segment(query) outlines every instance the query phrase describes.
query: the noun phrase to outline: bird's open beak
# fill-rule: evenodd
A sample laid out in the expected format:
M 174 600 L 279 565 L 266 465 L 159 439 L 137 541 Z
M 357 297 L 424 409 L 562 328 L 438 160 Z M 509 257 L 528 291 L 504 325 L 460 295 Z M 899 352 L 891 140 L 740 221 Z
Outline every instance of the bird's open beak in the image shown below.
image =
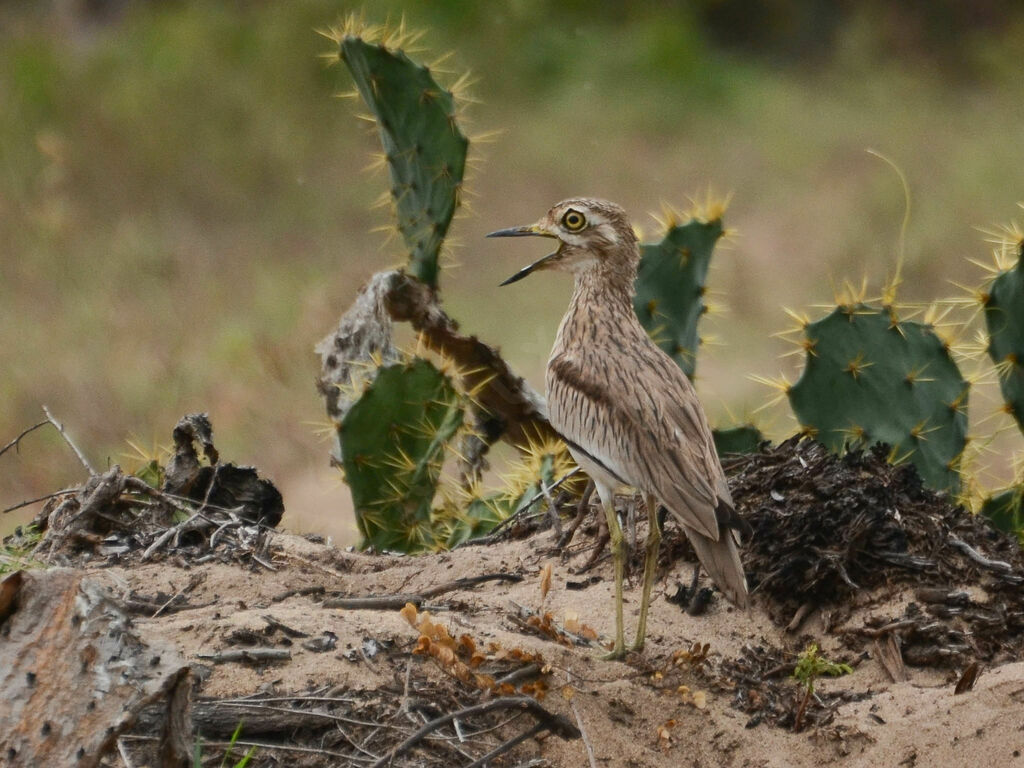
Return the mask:
M 486 237 L 512 237 L 535 236 L 552 238 L 556 235 L 535 224 L 504 229 L 489 233 Z M 534 271 L 544 268 L 547 263 L 556 256 L 558 252 L 554 252 L 545 256 L 520 270 L 509 278 L 502 282 L 499 286 L 504 286 L 522 279 Z

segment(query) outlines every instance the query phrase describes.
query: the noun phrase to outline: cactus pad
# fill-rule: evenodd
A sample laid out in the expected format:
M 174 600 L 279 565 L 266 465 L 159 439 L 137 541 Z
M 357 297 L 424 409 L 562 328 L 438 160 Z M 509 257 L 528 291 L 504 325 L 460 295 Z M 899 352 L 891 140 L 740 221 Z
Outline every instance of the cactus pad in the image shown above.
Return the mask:
M 987 518 L 993 526 L 1003 531 L 1024 537 L 1024 487 L 1011 487 L 985 499 L 980 513 Z
M 989 340 L 988 353 L 998 370 L 1000 387 L 1008 411 L 1015 419 L 1020 429 L 1024 432 L 1024 248 L 1018 246 L 1018 259 L 1016 265 L 998 275 L 991 284 L 984 300 L 984 314 Z
M 757 452 L 761 444 L 766 438 L 757 427 L 751 424 L 747 424 L 725 429 L 713 429 L 713 437 L 717 454 L 722 457 L 728 454 L 740 454 Z
M 885 443 L 891 445 L 893 460 L 911 459 L 927 484 L 935 489 L 959 489 L 959 461 L 966 443 L 968 386 L 946 347 L 929 325 L 908 321 L 898 321 L 892 308 L 854 304 L 838 307 L 827 316 L 804 327 L 806 364 L 798 382 L 787 390 L 791 407 L 805 430 L 833 450 Z
M 364 544 L 380 550 L 415 551 L 434 548 L 437 544 L 432 519 L 433 502 L 448 442 L 462 424 L 464 411 L 462 400 L 447 378 L 426 360 L 418 359 L 411 362 L 389 365 L 381 368 L 362 396 L 346 413 L 338 429 L 346 480 L 351 489 L 357 522 Z
M 391 195 L 395 205 L 398 228 L 410 253 L 410 272 L 426 284 L 436 288 L 440 248 L 460 199 L 468 141 L 457 126 L 454 97 L 450 91 L 437 84 L 428 68 L 409 59 L 404 52 L 368 42 L 357 36 L 346 35 L 339 38 L 339 56 L 351 72 L 358 90 L 376 120 L 390 177 Z
M 707 310 L 704 298 L 707 274 L 714 246 L 724 233 L 720 218 L 706 222 L 694 218 L 685 224 L 670 226 L 660 243 L 644 244 L 635 287 L 634 307 L 638 317 L 652 339 L 675 360 L 690 378 L 694 375 L 699 338 L 697 328 L 700 318 Z

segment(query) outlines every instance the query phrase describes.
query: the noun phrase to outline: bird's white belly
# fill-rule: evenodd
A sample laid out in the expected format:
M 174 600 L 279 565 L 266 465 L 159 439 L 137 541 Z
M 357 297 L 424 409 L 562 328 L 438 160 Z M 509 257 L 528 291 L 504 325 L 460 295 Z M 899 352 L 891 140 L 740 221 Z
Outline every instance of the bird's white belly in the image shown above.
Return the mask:
M 599 495 L 603 501 L 611 502 L 614 492 L 623 485 L 618 479 L 606 471 L 601 465 L 596 463 L 584 454 L 574 450 L 570 446 L 569 451 L 580 468 L 595 482 Z

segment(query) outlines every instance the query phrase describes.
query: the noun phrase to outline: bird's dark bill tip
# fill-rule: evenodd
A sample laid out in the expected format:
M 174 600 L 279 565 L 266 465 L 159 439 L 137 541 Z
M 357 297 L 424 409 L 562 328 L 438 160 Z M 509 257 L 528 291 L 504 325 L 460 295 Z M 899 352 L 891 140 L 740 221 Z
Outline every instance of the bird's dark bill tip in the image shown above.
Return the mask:
M 518 226 L 499 230 L 488 233 L 486 237 L 490 238 L 501 237 L 518 237 L 535 235 L 540 234 L 530 226 Z
M 518 281 L 529 275 L 536 265 L 532 264 L 523 268 L 499 284 L 499 288 Z

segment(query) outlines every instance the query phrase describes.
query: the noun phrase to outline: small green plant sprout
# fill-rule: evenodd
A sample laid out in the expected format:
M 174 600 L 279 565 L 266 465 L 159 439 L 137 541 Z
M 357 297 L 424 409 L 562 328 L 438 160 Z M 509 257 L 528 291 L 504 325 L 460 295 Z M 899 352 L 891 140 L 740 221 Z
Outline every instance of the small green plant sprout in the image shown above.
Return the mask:
M 249 764 L 258 749 L 256 745 L 251 746 L 247 752 L 233 765 L 229 765 L 229 760 L 233 760 L 232 753 L 241 735 L 244 722 L 239 723 L 232 735 L 230 741 L 220 764 L 220 768 L 246 768 Z M 193 757 L 193 768 L 202 768 L 204 762 L 202 752 L 202 738 L 197 738 L 194 748 Z
M 726 428 L 717 428 L 713 430 L 713 437 L 716 451 L 720 457 L 733 454 L 755 453 L 766 438 L 757 426 L 748 423 Z
M 130 450 L 121 454 L 126 470 L 131 474 L 139 478 L 152 487 L 159 489 L 164 485 L 166 465 L 172 454 L 170 449 L 164 446 L 158 446 L 155 442 L 148 448 L 138 439 L 133 437 L 126 440 Z
M 831 662 L 820 655 L 817 644 L 812 643 L 799 654 L 792 677 L 805 689 L 794 720 L 794 731 L 798 731 L 802 728 L 803 717 L 810 699 L 814 694 L 816 680 L 823 675 L 834 677 L 850 674 L 854 671 L 848 664 Z
M 1004 489 L 995 493 L 983 501 L 981 508 L 981 514 L 989 520 L 993 526 L 1005 532 L 1016 535 L 1023 546 L 1024 544 L 1024 483 Z
M 44 564 L 33 559 L 32 554 L 38 544 L 42 539 L 42 533 L 35 525 L 29 524 L 15 528 L 14 533 L 4 539 L 0 547 L 0 576 L 17 571 L 32 568 L 43 568 Z
M 423 34 L 407 30 L 404 20 L 397 25 L 368 26 L 357 15 L 350 15 L 339 26 L 322 33 L 338 45 L 337 52 L 327 56 L 341 60 L 351 73 L 358 94 L 371 112 L 366 119 L 377 127 L 383 150 L 377 162 L 388 169 L 390 188 L 381 201 L 392 208 L 397 229 L 409 253 L 408 272 L 432 288 L 437 288 L 440 251 L 449 226 L 462 198 L 462 187 L 469 141 L 457 125 L 459 94 L 466 86 L 468 78 L 462 77 L 449 88 L 440 85 L 429 67 L 411 60 L 407 54 Z

